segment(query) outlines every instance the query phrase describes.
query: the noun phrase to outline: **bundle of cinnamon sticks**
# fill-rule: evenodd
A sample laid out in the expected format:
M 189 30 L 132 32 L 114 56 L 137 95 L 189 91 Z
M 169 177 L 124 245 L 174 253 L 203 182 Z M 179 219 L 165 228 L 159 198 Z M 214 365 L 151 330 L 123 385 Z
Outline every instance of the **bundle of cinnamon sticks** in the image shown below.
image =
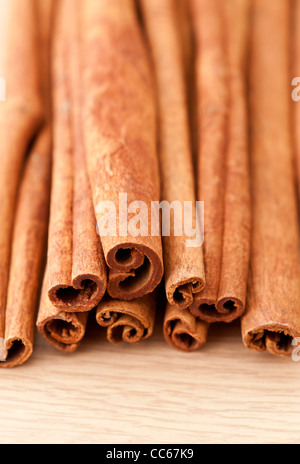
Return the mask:
M 157 311 L 163 310 L 163 331 L 166 343 L 181 351 L 194 351 L 206 344 L 211 323 L 241 321 L 241 340 L 247 348 L 289 357 L 300 334 L 300 285 L 298 211 L 299 171 L 299 104 L 291 98 L 291 83 L 300 71 L 300 58 L 297 41 L 300 24 L 300 1 L 294 0 L 87 0 L 0 0 L 0 76 L 5 84 L 5 101 L 0 101 L 0 128 L 2 144 L 0 150 L 0 277 L 0 367 L 10 367 L 24 363 L 33 353 L 35 329 L 54 347 L 64 352 L 75 351 L 85 337 L 88 321 L 96 321 L 111 343 L 139 343 L 153 335 Z

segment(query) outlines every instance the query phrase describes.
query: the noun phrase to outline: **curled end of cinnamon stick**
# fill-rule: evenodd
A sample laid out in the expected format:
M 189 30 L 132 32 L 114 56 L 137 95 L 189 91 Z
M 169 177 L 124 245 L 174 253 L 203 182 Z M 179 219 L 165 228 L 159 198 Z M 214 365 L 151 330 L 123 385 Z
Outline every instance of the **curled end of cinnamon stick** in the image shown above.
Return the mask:
M 242 301 L 235 297 L 225 297 L 221 299 L 216 303 L 214 300 L 208 298 L 196 297 L 193 303 L 190 308 L 190 313 L 199 318 L 210 323 L 220 322 L 224 322 L 229 323 L 236 319 L 242 315 L 245 307 Z
M 53 305 L 62 311 L 71 312 L 85 312 L 92 309 L 97 306 L 97 305 L 104 295 L 106 288 L 103 282 L 95 275 L 86 274 L 84 275 L 77 276 L 73 280 L 71 286 L 67 285 L 60 285 L 54 286 L 49 290 L 48 295 L 50 300 Z
M 241 300 L 236 297 L 226 297 L 219 299 L 216 306 L 217 306 L 217 310 L 220 315 L 220 319 L 219 320 L 223 322 L 231 322 L 239 317 L 243 314 L 245 309 L 245 305 Z
M 49 317 L 42 321 L 38 325 L 38 329 L 41 334 L 51 345 L 60 350 L 66 352 L 72 352 L 76 350 L 85 333 L 86 321 L 87 318 L 81 318 L 77 317 L 76 313 L 72 314 L 66 313 L 59 313 L 58 315 Z M 85 314 L 81 315 L 85 317 Z
M 108 299 L 101 301 L 97 308 L 96 315 L 96 319 L 99 325 L 103 327 L 107 327 L 107 339 L 114 344 L 118 344 L 123 341 L 131 344 L 138 343 L 152 335 L 154 326 L 156 306 L 156 292 L 142 298 L 129 301 Z
M 32 342 L 26 339 L 10 338 L 5 341 L 5 340 L 1 343 L 0 352 L 0 367 L 5 368 L 9 368 L 17 366 L 22 364 L 27 361 L 27 359 L 31 356 L 33 349 Z
M 149 337 L 148 329 L 143 326 L 138 319 L 128 315 L 123 315 L 112 324 L 108 327 L 107 334 L 107 339 L 113 344 L 118 344 L 122 342 L 126 342 L 132 344 L 141 342 L 145 338 Z
M 109 267 L 109 271 L 107 291 L 112 298 L 127 300 L 139 298 L 154 291 L 163 278 L 163 269 L 162 258 L 152 249 L 141 244 L 133 243 L 127 243 L 118 245 L 111 249 L 107 255 L 107 263 Z
M 196 278 L 194 279 L 190 279 L 182 281 L 174 285 L 169 287 L 167 294 L 167 298 L 169 303 L 176 306 L 181 309 L 189 308 L 192 304 L 194 299 L 194 295 L 200 292 L 204 288 L 205 282 L 203 279 Z
M 108 327 L 112 325 L 118 318 L 118 312 L 117 312 L 112 308 L 102 307 L 99 305 L 97 309 L 96 316 L 96 320 L 98 324 L 102 327 Z
M 261 326 L 251 330 L 247 331 L 243 338 L 243 342 L 246 347 L 258 352 L 263 352 L 267 350 L 270 353 L 274 355 L 284 357 L 291 356 L 294 347 L 292 343 L 293 339 L 297 337 L 296 333 L 285 325 L 275 324 L 269 324 L 265 326 Z
M 180 310 L 172 305 L 167 305 L 164 323 L 164 336 L 166 341 L 173 347 L 181 351 L 189 352 L 198 350 L 206 343 L 209 324 L 204 321 L 197 320 L 195 317 L 186 310 Z

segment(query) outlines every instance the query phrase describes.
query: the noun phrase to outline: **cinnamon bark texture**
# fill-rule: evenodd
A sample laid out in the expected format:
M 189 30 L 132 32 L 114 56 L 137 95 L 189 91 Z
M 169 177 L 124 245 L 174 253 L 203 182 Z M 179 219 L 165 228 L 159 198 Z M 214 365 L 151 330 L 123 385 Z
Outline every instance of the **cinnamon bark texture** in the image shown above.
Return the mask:
M 202 238 L 200 220 L 196 225 L 196 205 L 195 190 L 189 129 L 189 122 L 184 55 L 184 48 L 178 28 L 176 12 L 176 3 L 172 0 L 141 0 L 142 8 L 155 69 L 157 85 L 159 109 L 159 135 L 158 139 L 162 194 L 162 200 L 175 205 L 178 210 L 179 215 L 172 211 L 172 217 L 170 234 L 163 237 L 163 245 L 166 295 L 169 303 L 175 305 L 179 308 L 187 308 L 192 304 L 194 295 L 203 289 L 205 281 L 202 247 Z M 188 235 L 186 227 L 188 220 L 193 228 L 192 236 Z M 186 215 L 185 202 L 191 206 L 190 218 Z M 177 235 L 178 227 L 182 229 L 181 233 Z
M 106 268 L 100 242 L 96 229 L 96 222 L 89 182 L 86 169 L 84 150 L 82 140 L 80 110 L 81 104 L 78 61 L 78 40 L 72 29 L 76 27 L 77 13 L 74 2 L 61 1 L 57 12 L 53 56 L 53 108 L 54 132 L 53 177 L 51 199 L 51 208 L 48 247 L 48 294 L 52 303 L 59 311 L 84 312 L 89 310 L 96 306 L 106 291 Z
M 51 158 L 51 129 L 49 125 L 49 52 L 52 4 L 50 0 L 45 0 L 44 2 L 36 4 L 36 9 L 40 49 L 39 58 L 42 88 L 44 99 L 44 125 L 37 136 L 33 146 L 27 157 L 21 183 L 19 188 L 12 240 L 12 246 L 8 290 L 5 317 L 5 340 L 3 341 L 0 367 L 13 367 L 23 363 L 32 355 L 34 337 L 36 310 L 41 280 L 47 233 L 50 190 Z
M 195 351 L 201 348 L 206 343 L 209 326 L 207 322 L 199 319 L 194 316 L 188 311 L 184 309 L 179 309 L 173 305 L 167 304 L 163 327 L 165 340 L 173 347 L 181 351 Z
M 223 321 L 230 322 L 240 316 L 245 310 L 246 289 L 248 276 L 251 220 L 250 209 L 247 123 L 245 58 L 247 50 L 249 23 L 249 0 L 235 0 L 228 2 L 222 2 L 218 0 L 191 0 L 196 46 L 196 78 L 198 105 L 198 196 L 204 203 L 205 212 L 204 241 L 204 258 L 206 277 L 206 287 L 195 299 L 190 308 L 192 314 L 209 322 Z
M 81 312 L 75 313 L 60 311 L 51 302 L 48 295 L 48 283 L 49 279 L 48 272 L 46 269 L 44 280 L 38 315 L 37 322 L 37 327 L 39 332 L 52 346 L 66 353 L 75 351 L 78 347 L 85 334 L 88 317 L 89 312 Z
M 241 315 L 245 309 L 249 265 L 250 251 L 251 209 L 250 186 L 249 153 L 248 128 L 249 123 L 248 116 L 246 76 L 250 27 L 250 0 L 232 0 L 228 2 L 219 1 L 224 17 L 226 32 L 226 53 L 228 58 L 229 80 L 229 116 L 227 132 L 226 173 L 225 179 L 226 185 L 224 208 L 224 225 L 222 259 L 222 269 L 220 279 L 217 308 L 221 314 L 225 314 L 224 319 L 230 322 L 232 316 L 237 317 Z
M 13 367 L 26 361 L 32 353 L 33 347 L 36 311 L 42 272 L 43 258 L 44 258 L 47 233 L 50 190 L 50 179 L 51 165 L 50 161 L 51 139 L 49 131 L 46 127 L 39 136 L 28 158 L 20 188 L 15 220 L 8 292 L 5 323 L 5 352 L 0 367 Z
M 107 337 L 110 342 L 114 344 L 118 344 L 123 341 L 130 343 L 138 343 L 152 335 L 154 327 L 156 307 L 156 291 L 141 298 L 129 301 L 123 300 L 117 300 L 109 298 L 104 298 L 98 305 L 96 313 L 96 319 L 99 325 L 103 327 L 107 327 Z
M 36 39 L 36 12 L 33 1 L 21 2 L 17 0 L 0 0 L 0 69 L 1 83 L 6 82 L 6 102 L 0 102 L 0 137 L 1 141 L 0 156 L 1 163 L 0 176 L 0 221 L 1 225 L 0 232 L 0 338 L 5 339 L 5 315 L 6 309 L 12 234 L 17 194 L 23 163 L 29 144 L 36 133 L 42 121 L 42 110 L 41 95 L 39 86 L 38 63 L 38 53 Z M 26 34 L 20 34 L 22 30 L 26 30 Z
M 153 291 L 162 279 L 163 271 L 162 248 L 159 226 L 151 235 L 150 217 L 151 211 L 151 201 L 160 201 L 160 189 L 158 163 L 156 145 L 156 110 L 153 79 L 149 59 L 132 0 L 100 0 L 96 2 L 89 0 L 82 2 L 84 56 L 84 90 L 85 100 L 84 123 L 88 168 L 99 231 L 106 261 L 109 268 L 107 290 L 111 297 L 127 300 L 140 297 Z M 152 212 L 153 219 L 158 216 L 155 207 Z
M 253 5 L 253 24 L 251 44 L 250 94 L 251 124 L 251 154 L 253 219 L 251 265 L 247 310 L 242 319 L 242 336 L 244 344 L 251 349 L 261 352 L 267 350 L 271 353 L 280 356 L 287 356 L 291 354 L 293 337 L 300 337 L 300 294 L 298 225 L 295 187 L 293 173 L 293 159 L 291 135 L 291 115 L 289 61 L 290 39 L 289 35 L 290 3 L 283 0 L 254 0 Z

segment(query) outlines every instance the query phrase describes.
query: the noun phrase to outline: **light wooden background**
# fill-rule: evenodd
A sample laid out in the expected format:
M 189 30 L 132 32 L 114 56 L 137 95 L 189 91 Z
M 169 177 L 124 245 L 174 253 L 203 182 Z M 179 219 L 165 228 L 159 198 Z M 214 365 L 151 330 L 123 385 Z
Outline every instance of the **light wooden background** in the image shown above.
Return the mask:
M 187 354 L 175 351 L 164 342 L 159 319 L 154 337 L 137 346 L 121 345 L 115 348 L 106 341 L 103 330 L 91 323 L 86 338 L 77 352 L 67 355 L 58 352 L 37 335 L 34 355 L 26 364 L 12 370 L 0 370 L 0 443 L 86 443 L 125 444 L 156 443 L 160 444 L 225 443 L 300 443 L 300 362 L 250 352 L 241 344 L 239 324 L 213 326 L 208 343 L 201 351 Z

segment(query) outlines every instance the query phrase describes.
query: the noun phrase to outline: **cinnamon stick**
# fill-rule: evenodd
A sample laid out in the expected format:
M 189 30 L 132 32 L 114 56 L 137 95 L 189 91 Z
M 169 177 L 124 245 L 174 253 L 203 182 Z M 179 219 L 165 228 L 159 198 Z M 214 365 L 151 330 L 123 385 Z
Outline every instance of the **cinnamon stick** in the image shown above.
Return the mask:
M 172 347 L 185 352 L 195 351 L 199 349 L 206 343 L 209 326 L 209 323 L 201 320 L 192 315 L 189 311 L 177 307 L 173 305 L 167 304 L 166 311 L 164 318 L 164 325 L 163 327 L 165 339 Z
M 176 0 L 177 22 L 177 28 L 180 36 L 180 40 L 183 53 L 183 57 L 185 73 L 185 77 L 187 96 L 190 132 L 191 146 L 192 159 L 194 174 L 197 169 L 197 165 L 196 161 L 197 157 L 197 123 L 195 114 L 196 110 L 196 106 L 194 103 L 196 98 L 195 83 L 195 47 L 194 38 L 191 15 L 191 9 L 188 1 L 184 0 Z M 196 191 L 198 187 L 195 185 Z
M 0 72 L 1 82 L 6 82 L 6 101 L 0 101 L 0 135 L 1 143 L 0 196 L 1 200 L 0 207 L 0 308 L 0 336 L 3 340 L 5 336 L 5 319 L 10 258 L 13 226 L 17 194 L 24 159 L 29 145 L 42 122 L 42 105 L 39 85 L 38 62 L 38 53 L 36 41 L 36 13 L 33 1 L 21 2 L 17 0 L 1 0 L 0 5 Z M 21 30 L 26 30 L 26 35 L 20 34 Z
M 74 94 L 78 79 L 77 62 L 73 65 L 69 60 L 71 38 L 77 37 L 72 33 L 72 21 L 76 19 L 76 2 L 61 1 L 57 13 L 53 57 L 53 108 L 54 130 L 53 177 L 51 200 L 51 207 L 48 248 L 48 273 L 49 277 L 48 294 L 52 303 L 60 311 L 74 312 L 87 311 L 95 307 L 104 295 L 106 288 L 106 268 L 100 242 L 96 229 L 96 222 L 89 182 L 86 169 L 84 148 L 82 140 L 80 107 L 81 102 L 79 93 L 81 89 L 80 84 Z M 72 47 L 71 59 L 77 61 L 77 47 Z
M 228 59 L 229 79 L 229 117 L 227 134 L 226 179 L 226 189 L 224 203 L 224 225 L 222 259 L 222 269 L 220 280 L 217 306 L 217 310 L 224 315 L 223 320 L 230 322 L 241 315 L 245 310 L 249 266 L 250 252 L 251 214 L 250 181 L 248 125 L 247 84 L 246 78 L 250 24 L 250 0 L 232 0 L 228 2 L 220 2 L 224 17 L 226 32 L 226 51 Z
M 82 3 L 84 55 L 84 127 L 88 169 L 97 221 L 105 258 L 109 270 L 107 291 L 111 297 L 126 300 L 138 298 L 153 291 L 161 281 L 163 274 L 162 246 L 159 227 L 157 233 L 151 233 L 150 224 L 147 220 L 151 212 L 158 217 L 157 211 L 152 209 L 152 202 L 160 200 L 159 172 L 156 145 L 156 111 L 153 78 L 146 47 L 142 37 L 133 0 L 100 0 L 96 2 L 88 0 Z M 147 218 L 139 222 L 134 234 L 130 232 L 130 224 L 136 220 L 140 210 L 144 213 L 146 208 Z M 108 217 L 107 224 L 103 224 L 104 217 Z
M 250 78 L 251 142 L 251 157 L 253 216 L 251 263 L 247 310 L 242 319 L 242 336 L 244 344 L 251 349 L 261 352 L 267 350 L 274 355 L 289 356 L 293 348 L 292 339 L 300 336 L 299 293 L 300 289 L 298 224 L 296 195 L 293 172 L 293 160 L 291 132 L 291 115 L 289 61 L 290 41 L 289 33 L 290 19 L 290 2 L 279 0 L 275 2 L 268 0 L 253 0 L 253 19 L 251 43 Z
M 228 323 L 242 315 L 245 309 L 246 292 L 249 262 L 251 217 L 250 210 L 248 147 L 248 124 L 247 120 L 245 60 L 246 56 L 249 19 L 249 0 L 235 0 L 228 2 L 222 2 L 218 0 L 193 0 L 191 4 L 197 50 L 197 63 L 196 70 L 198 105 L 198 197 L 204 201 L 205 213 L 204 256 L 206 275 L 206 287 L 196 298 L 190 309 L 193 315 L 209 322 L 223 321 Z
M 96 313 L 96 319 L 99 325 L 103 327 L 107 327 L 107 337 L 110 342 L 114 344 L 118 344 L 122 342 L 134 343 L 138 343 L 152 335 L 154 327 L 156 306 L 156 292 L 148 294 L 141 298 L 129 301 L 112 299 L 108 297 L 103 299 L 98 305 Z
M 31 356 L 33 349 L 34 334 L 37 305 L 47 234 L 50 189 L 51 147 L 51 130 L 49 124 L 49 78 L 48 56 L 50 40 L 51 18 L 51 2 L 47 0 L 42 3 L 35 4 L 36 10 L 40 48 L 39 58 L 41 74 L 41 86 L 44 99 L 44 125 L 39 132 L 32 148 L 26 159 L 22 179 L 17 198 L 17 204 L 12 237 L 12 246 L 5 318 L 5 337 L 1 346 L 1 360 L 0 367 L 12 367 L 22 364 Z
M 66 353 L 75 351 L 78 347 L 85 334 L 88 317 L 89 312 L 69 312 L 59 311 L 57 307 L 52 304 L 48 295 L 48 282 L 49 280 L 48 271 L 46 268 L 37 321 L 37 327 L 40 334 L 54 347 Z
M 141 0 L 156 76 L 159 107 L 159 155 L 162 191 L 162 200 L 172 204 L 176 202 L 183 216 L 185 212 L 185 202 L 189 202 L 191 206 L 191 214 L 195 227 L 196 209 L 195 187 L 192 161 L 187 94 L 185 75 L 186 71 L 184 58 L 185 54 L 177 26 L 176 3 L 172 0 Z M 188 236 L 185 231 L 184 224 L 186 217 L 176 218 L 175 212 L 173 217 L 174 225 L 183 227 L 182 234 L 176 235 L 174 229 L 170 231 L 170 236 L 163 236 L 163 243 L 166 295 L 170 304 L 174 304 L 179 308 L 187 308 L 192 304 L 194 295 L 203 289 L 205 283 L 200 224 L 198 224 L 198 241 L 196 235 L 196 228 L 194 229 L 195 237 Z
M 51 161 L 50 155 L 51 139 L 49 131 L 45 128 L 40 134 L 28 158 L 20 188 L 14 228 L 12 252 L 5 322 L 5 356 L 2 356 L 0 367 L 13 367 L 23 363 L 32 355 L 35 325 L 36 307 L 41 279 L 43 259 L 45 250 L 48 222 L 48 213 L 50 190 L 50 173 Z

